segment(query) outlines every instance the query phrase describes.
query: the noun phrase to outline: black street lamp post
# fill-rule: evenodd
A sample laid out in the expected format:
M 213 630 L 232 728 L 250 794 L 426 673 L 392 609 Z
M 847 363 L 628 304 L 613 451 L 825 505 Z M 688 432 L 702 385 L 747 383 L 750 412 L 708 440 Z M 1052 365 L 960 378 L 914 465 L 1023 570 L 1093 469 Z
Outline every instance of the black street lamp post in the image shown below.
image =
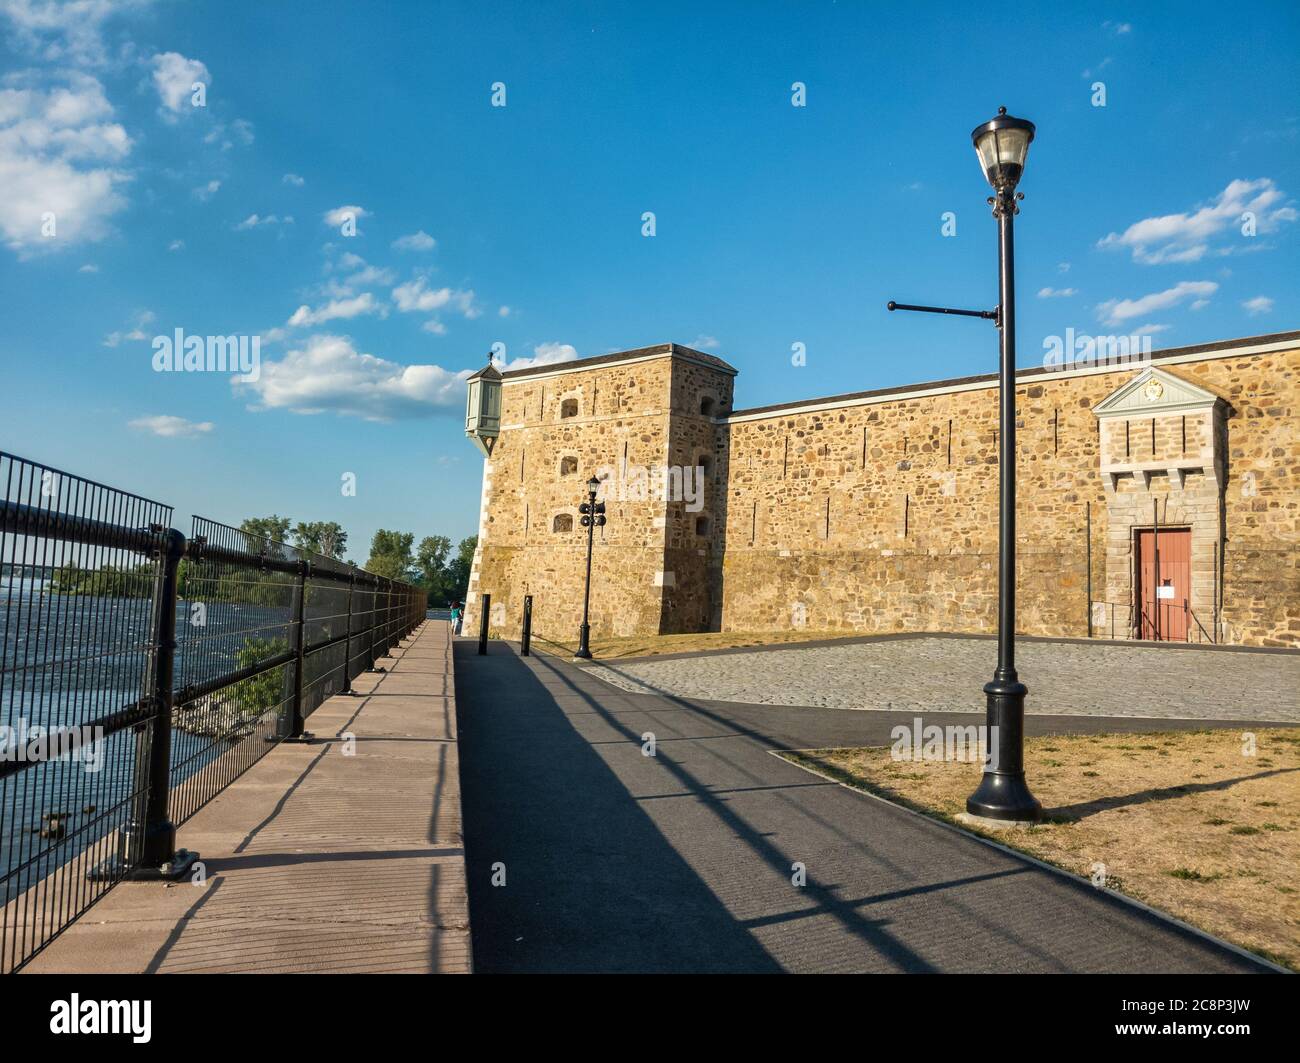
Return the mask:
M 601 483 L 594 475 L 587 483 L 587 501 L 579 506 L 581 526 L 587 528 L 586 577 L 584 591 L 583 618 L 580 630 L 580 644 L 574 655 L 574 659 L 588 659 L 592 657 L 589 646 L 589 605 L 593 543 L 595 527 L 606 525 L 605 503 L 596 501 L 596 495 Z
M 996 194 L 988 199 L 999 227 L 999 303 L 996 311 L 975 311 L 889 303 L 888 310 L 905 309 L 993 319 L 1000 332 L 1000 393 L 999 478 L 1000 482 L 998 660 L 992 681 L 983 687 L 987 700 L 988 760 L 978 788 L 967 800 L 967 811 L 973 815 L 1005 821 L 1033 821 L 1041 816 L 1041 805 L 1028 788 L 1023 768 L 1023 732 L 1025 685 L 1019 681 L 1014 662 L 1015 610 L 1015 520 L 1016 498 L 1015 465 L 1015 310 L 1013 220 L 1023 195 L 1016 192 L 1035 127 L 1031 122 L 1008 115 L 1003 106 L 996 117 L 973 130 L 972 137 L 984 174 Z

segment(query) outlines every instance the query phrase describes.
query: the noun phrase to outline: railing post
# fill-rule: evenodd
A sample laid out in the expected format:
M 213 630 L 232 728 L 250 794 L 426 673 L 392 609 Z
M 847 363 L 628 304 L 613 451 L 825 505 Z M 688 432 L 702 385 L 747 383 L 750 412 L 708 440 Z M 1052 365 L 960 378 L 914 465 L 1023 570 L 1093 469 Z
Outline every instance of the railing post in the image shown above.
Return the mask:
M 371 672 L 383 671 L 375 666 L 378 656 L 376 652 L 376 637 L 379 627 L 379 597 L 382 577 L 375 576 L 371 596 L 371 606 L 369 619 L 368 646 L 369 663 L 366 671 Z
M 346 627 L 345 636 L 344 675 L 341 693 L 348 696 L 353 694 L 351 678 L 351 637 L 353 597 L 356 577 L 354 571 L 349 577 L 347 596 Z
M 146 777 L 145 789 L 134 803 L 131 821 L 121 832 L 118 857 L 91 868 L 87 875 L 94 880 L 114 880 L 120 877 L 132 880 L 178 879 L 188 875 L 199 854 L 175 847 L 176 829 L 169 815 L 171 741 L 175 661 L 179 563 L 185 553 L 186 539 L 180 531 L 155 526 L 154 530 L 161 533 L 160 552 L 161 567 L 155 589 L 151 636 L 154 664 L 150 699 L 154 710 L 151 721 L 138 729 L 134 781 L 139 788 L 142 772 Z
M 302 712 L 304 681 L 305 649 L 305 601 L 307 590 L 307 581 L 311 567 L 311 561 L 304 559 L 299 561 L 297 581 L 294 588 L 293 610 L 295 630 L 293 644 L 294 657 L 293 666 L 293 690 L 291 703 L 280 717 L 280 736 L 282 742 L 310 743 L 315 736 L 303 730 L 305 722 Z
M 1086 546 L 1087 623 L 1087 637 L 1091 639 L 1094 633 L 1091 605 L 1092 577 L 1091 542 L 1091 504 L 1089 500 L 1086 504 L 1085 542 Z
M 389 622 L 391 602 L 391 583 L 385 578 L 382 615 L 380 631 L 381 655 L 386 657 L 390 655 L 391 645 Z
M 525 595 L 523 602 L 523 623 L 521 637 L 521 656 L 530 656 L 530 649 L 533 595 Z
M 482 594 L 481 599 L 479 640 L 477 654 L 482 655 L 487 655 L 488 630 L 491 594 Z

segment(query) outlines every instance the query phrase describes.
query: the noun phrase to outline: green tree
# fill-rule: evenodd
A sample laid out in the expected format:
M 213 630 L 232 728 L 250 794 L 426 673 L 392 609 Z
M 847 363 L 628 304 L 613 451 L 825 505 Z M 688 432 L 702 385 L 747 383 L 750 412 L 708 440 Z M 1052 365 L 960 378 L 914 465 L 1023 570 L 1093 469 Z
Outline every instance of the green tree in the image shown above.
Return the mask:
M 273 515 L 266 517 L 253 517 L 245 519 L 240 526 L 240 530 L 246 538 L 245 549 L 256 554 L 266 553 L 271 556 L 280 556 L 281 552 L 276 545 L 288 542 L 290 523 L 290 518 Z
M 444 583 L 446 600 L 455 600 L 464 601 L 468 590 L 469 578 L 478 536 L 471 536 L 464 539 L 458 544 L 456 557 L 446 566 Z
M 348 538 L 347 534 L 337 522 L 298 522 L 292 533 L 294 545 L 299 548 L 323 555 L 336 560 L 342 560 Z
M 364 567 L 370 572 L 396 580 L 411 580 L 413 576 L 414 561 L 413 552 L 414 534 L 381 529 L 373 535 L 370 551 L 370 556 Z
M 416 551 L 416 565 L 419 572 L 421 582 L 428 590 L 440 586 L 444 573 L 447 558 L 452 546 L 450 538 L 440 535 L 423 537 Z
M 269 710 L 278 706 L 285 697 L 286 669 L 282 665 L 235 684 L 230 692 L 232 702 L 246 716 L 259 717 Z M 245 638 L 242 648 L 236 652 L 236 666 L 241 669 L 255 665 L 285 652 L 289 647 L 285 640 L 277 639 Z

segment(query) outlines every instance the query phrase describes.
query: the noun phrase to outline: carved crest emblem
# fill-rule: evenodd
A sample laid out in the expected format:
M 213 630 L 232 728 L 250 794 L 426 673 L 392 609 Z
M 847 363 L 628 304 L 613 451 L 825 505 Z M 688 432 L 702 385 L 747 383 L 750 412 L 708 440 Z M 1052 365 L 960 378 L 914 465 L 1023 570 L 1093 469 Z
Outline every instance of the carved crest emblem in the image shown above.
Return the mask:
M 1164 386 L 1160 380 L 1152 378 L 1147 383 L 1144 389 L 1144 395 L 1147 401 L 1152 402 L 1158 401 L 1163 395 L 1164 391 Z

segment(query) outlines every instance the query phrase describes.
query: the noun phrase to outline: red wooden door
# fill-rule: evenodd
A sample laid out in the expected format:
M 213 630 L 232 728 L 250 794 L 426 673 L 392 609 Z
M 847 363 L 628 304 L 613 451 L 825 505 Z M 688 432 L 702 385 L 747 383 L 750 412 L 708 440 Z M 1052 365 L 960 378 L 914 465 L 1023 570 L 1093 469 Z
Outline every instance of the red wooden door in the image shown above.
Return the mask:
M 1191 595 L 1190 529 L 1137 529 L 1137 595 L 1138 611 L 1137 632 L 1138 638 L 1182 641 L 1187 638 Z M 1160 569 L 1156 573 L 1156 555 Z

